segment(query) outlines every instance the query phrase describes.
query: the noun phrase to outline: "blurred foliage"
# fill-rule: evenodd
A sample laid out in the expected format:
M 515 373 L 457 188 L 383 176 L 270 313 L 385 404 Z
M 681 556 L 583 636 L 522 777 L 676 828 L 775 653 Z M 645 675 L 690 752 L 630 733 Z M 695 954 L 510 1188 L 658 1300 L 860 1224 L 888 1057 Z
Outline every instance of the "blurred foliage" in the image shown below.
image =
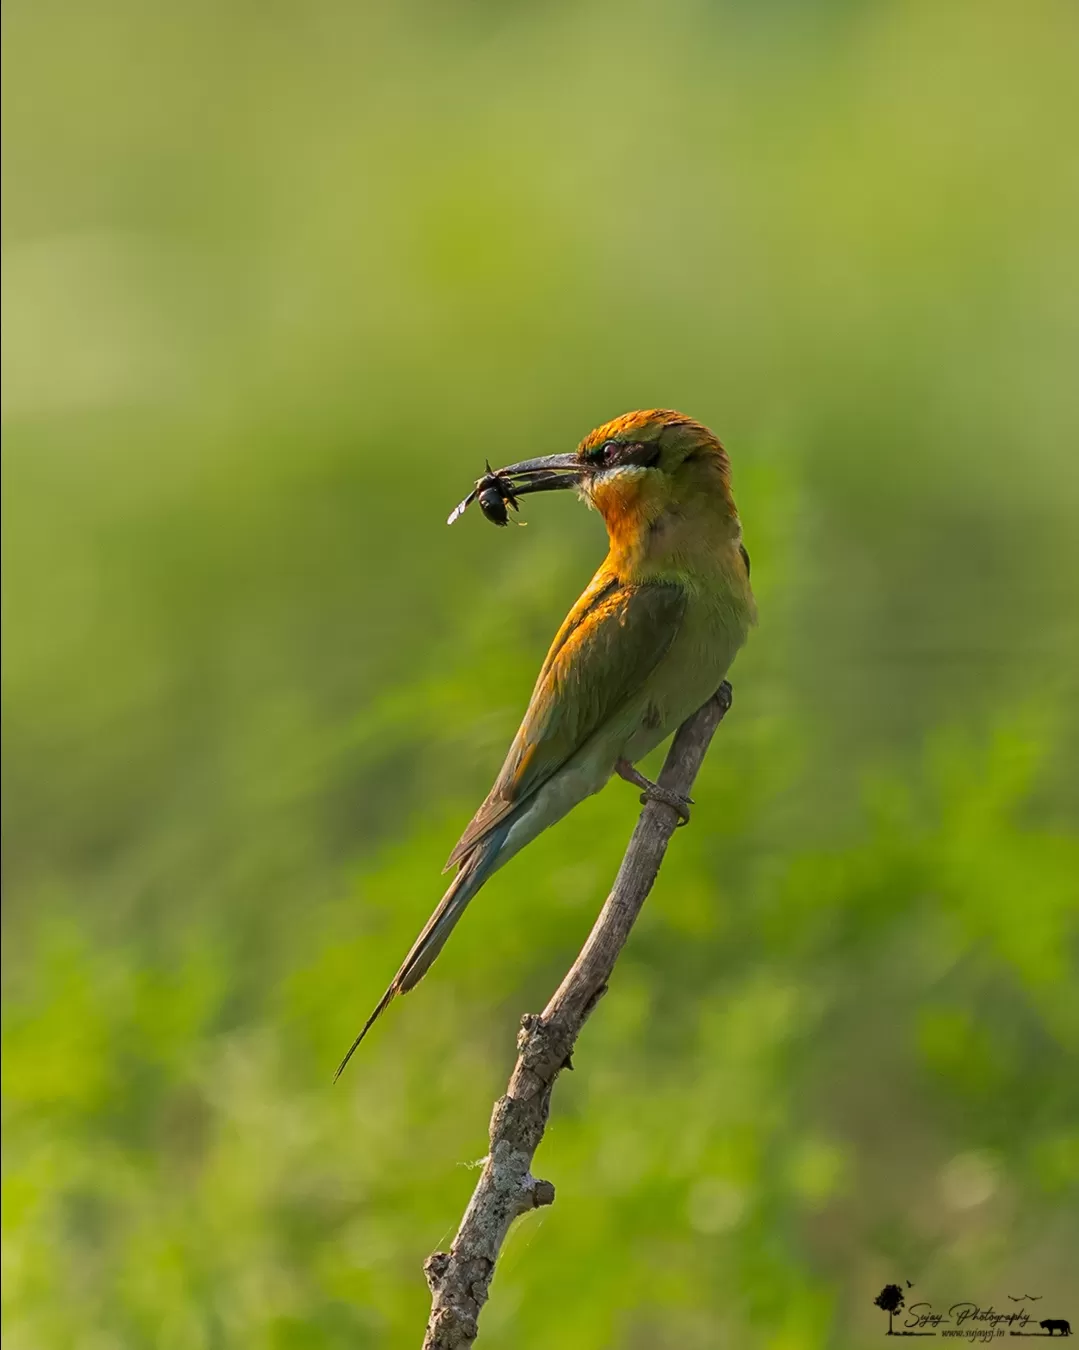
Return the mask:
M 1079 1000 L 1076 993 L 1079 599 L 1075 114 L 1076 8 L 1065 0 L 623 5 L 89 5 L 14 2 L 4 7 L 4 1319 L 11 1349 L 417 1346 L 427 1304 L 421 1260 L 452 1237 L 510 1064 L 518 1015 L 541 1007 L 585 935 L 632 828 L 637 796 L 613 783 L 490 883 L 421 989 L 394 1007 L 336 1089 L 331 1071 L 441 893 L 440 864 L 498 768 L 550 635 L 603 552 L 602 526 L 567 495 L 537 501 L 520 531 L 441 523 L 482 463 L 572 447 L 590 427 L 633 406 L 679 406 L 711 424 L 730 446 L 763 621 L 733 673 L 736 697 L 640 925 L 563 1081 L 537 1167 L 558 1186 L 557 1204 L 513 1231 L 484 1318 L 484 1346 L 660 1349 L 863 1347 L 886 1326 L 871 1299 L 891 1279 L 943 1304 L 1030 1290 L 1074 1321 L 1079 1232 Z

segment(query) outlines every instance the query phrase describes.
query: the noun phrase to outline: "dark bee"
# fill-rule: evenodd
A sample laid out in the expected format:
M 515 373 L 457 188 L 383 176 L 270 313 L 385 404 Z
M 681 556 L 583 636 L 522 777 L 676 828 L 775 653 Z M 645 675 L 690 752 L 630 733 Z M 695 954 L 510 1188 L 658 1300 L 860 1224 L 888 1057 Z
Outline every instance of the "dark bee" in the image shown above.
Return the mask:
M 450 519 L 450 524 L 461 514 L 469 502 L 476 499 L 485 518 L 494 525 L 505 527 L 509 522 L 507 505 L 515 511 L 519 511 L 519 505 L 512 481 L 507 477 L 493 470 L 488 460 L 485 475 L 477 481 L 474 491 L 455 510 Z
M 503 498 L 499 485 L 493 483 L 479 491 L 477 498 L 480 509 L 487 520 L 496 525 L 504 527 L 508 525 L 509 521 L 506 503 L 507 499 Z
M 490 461 L 486 461 L 486 474 L 477 484 L 477 500 L 484 517 L 490 522 L 501 527 L 507 526 L 509 521 L 507 505 L 515 511 L 519 511 L 519 505 L 512 481 L 507 477 L 491 469 Z
M 509 523 L 507 506 L 516 511 L 520 509 L 518 500 L 521 495 L 558 488 L 571 488 L 579 485 L 582 477 L 575 454 L 556 456 L 549 456 L 523 462 L 500 471 L 493 470 L 488 460 L 485 474 L 477 480 L 473 489 L 454 509 L 446 522 L 451 525 L 460 518 L 471 503 L 477 500 L 484 517 L 491 523 L 503 527 Z
M 477 498 L 481 511 L 487 520 L 499 526 L 506 526 L 509 520 L 507 506 L 511 507 L 515 512 L 519 510 L 519 503 L 510 480 L 496 474 L 488 474 L 478 492 Z

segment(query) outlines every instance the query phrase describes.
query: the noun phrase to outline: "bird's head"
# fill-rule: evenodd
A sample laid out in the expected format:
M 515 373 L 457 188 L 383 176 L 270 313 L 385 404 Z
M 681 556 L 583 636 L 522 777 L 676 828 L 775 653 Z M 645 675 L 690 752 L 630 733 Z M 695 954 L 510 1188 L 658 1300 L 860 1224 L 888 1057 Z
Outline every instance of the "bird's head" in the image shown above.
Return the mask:
M 514 497 L 536 492 L 575 487 L 602 514 L 613 539 L 633 535 L 659 522 L 665 516 L 705 512 L 738 521 L 730 490 L 729 460 L 717 437 L 701 423 L 673 410 L 645 410 L 627 413 L 593 430 L 580 442 L 576 452 L 551 455 L 514 464 L 489 474 L 451 516 L 451 522 L 488 482 L 508 498 L 511 487 Z
M 613 535 L 627 528 L 642 528 L 670 512 L 684 512 L 699 504 L 734 517 L 735 511 L 730 492 L 729 460 L 720 442 L 709 429 L 693 419 L 672 410 L 645 410 L 628 413 L 597 428 L 582 440 L 576 453 L 582 492 L 601 513 Z

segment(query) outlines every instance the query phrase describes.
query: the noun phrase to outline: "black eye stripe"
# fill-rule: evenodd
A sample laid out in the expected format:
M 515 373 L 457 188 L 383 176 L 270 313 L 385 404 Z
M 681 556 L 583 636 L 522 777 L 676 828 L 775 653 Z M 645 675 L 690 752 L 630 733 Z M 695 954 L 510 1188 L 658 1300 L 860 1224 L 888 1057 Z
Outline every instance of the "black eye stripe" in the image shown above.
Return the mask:
M 626 463 L 646 467 L 651 467 L 657 464 L 660 456 L 660 448 L 657 442 L 650 443 L 634 443 L 623 447 L 622 460 Z
M 660 448 L 658 443 L 639 443 L 608 440 L 590 450 L 587 456 L 588 460 L 597 465 L 629 464 L 651 467 L 657 464 L 660 456 Z

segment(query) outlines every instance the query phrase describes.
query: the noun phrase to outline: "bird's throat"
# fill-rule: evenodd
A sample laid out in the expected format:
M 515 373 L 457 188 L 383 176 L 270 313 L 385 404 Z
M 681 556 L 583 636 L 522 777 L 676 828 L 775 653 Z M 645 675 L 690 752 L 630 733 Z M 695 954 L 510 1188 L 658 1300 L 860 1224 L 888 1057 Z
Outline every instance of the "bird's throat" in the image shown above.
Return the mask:
M 727 569 L 742 534 L 734 506 L 727 494 L 692 494 L 687 500 L 673 500 L 653 478 L 639 473 L 610 473 L 592 484 L 588 496 L 605 520 L 610 542 L 609 562 L 619 576 L 631 581 L 697 573 L 704 574 Z
M 637 553 L 653 522 L 664 510 L 666 503 L 655 489 L 649 492 L 646 479 L 647 471 L 640 468 L 627 468 L 601 474 L 591 484 L 588 493 L 590 501 L 602 515 L 609 534 L 612 556 L 628 557 Z

